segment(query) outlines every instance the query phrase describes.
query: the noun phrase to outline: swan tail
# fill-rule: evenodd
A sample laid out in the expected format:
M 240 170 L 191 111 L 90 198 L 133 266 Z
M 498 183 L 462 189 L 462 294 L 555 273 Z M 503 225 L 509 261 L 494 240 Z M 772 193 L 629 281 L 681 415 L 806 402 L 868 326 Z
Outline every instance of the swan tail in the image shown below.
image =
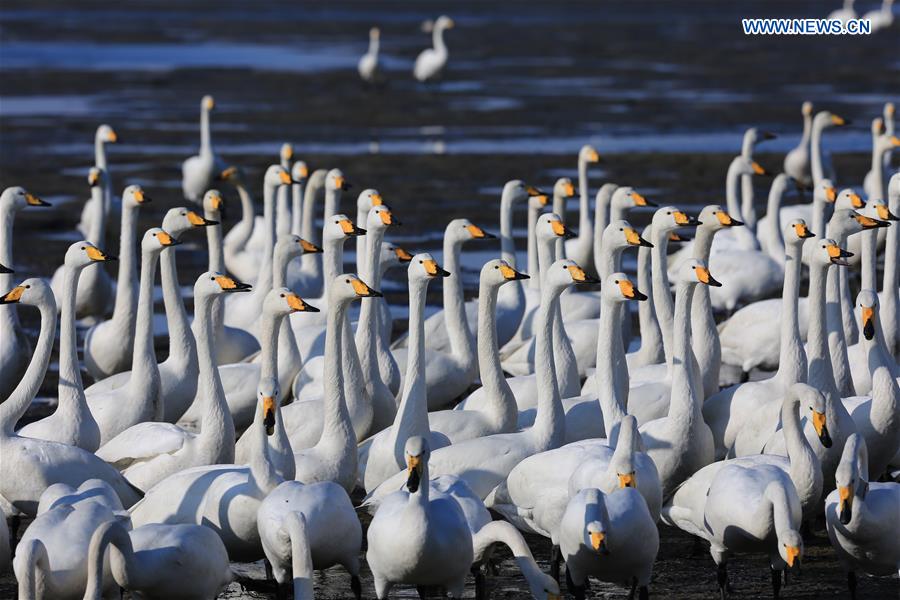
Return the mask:
M 37 569 L 40 563 L 46 564 L 48 560 L 47 550 L 43 543 L 35 537 L 18 544 L 14 564 L 16 577 L 19 583 L 18 600 L 29 600 L 38 597 L 37 582 Z

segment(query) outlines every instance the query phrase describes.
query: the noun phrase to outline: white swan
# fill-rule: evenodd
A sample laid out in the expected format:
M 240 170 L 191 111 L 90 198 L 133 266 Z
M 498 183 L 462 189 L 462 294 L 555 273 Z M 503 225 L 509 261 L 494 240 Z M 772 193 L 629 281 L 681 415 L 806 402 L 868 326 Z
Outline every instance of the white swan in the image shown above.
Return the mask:
M 302 218 L 304 195 L 307 181 L 309 177 L 309 169 L 305 161 L 297 160 L 292 165 L 290 174 L 293 182 L 291 188 L 291 223 L 290 232 L 294 235 L 300 236 L 302 229 L 303 216 Z
M 31 345 L 20 324 L 15 307 L 0 307 L 0 331 L 4 332 L 4 342 L 0 354 L 0 399 L 6 399 L 17 385 L 29 364 L 28 357 Z M 13 258 L 13 225 L 16 214 L 25 207 L 51 205 L 20 187 L 8 187 L 0 195 L 0 264 L 7 266 L 7 272 L 0 273 L 0 289 L 7 290 L 13 287 L 14 279 L 11 274 L 15 264 Z
M 900 535 L 900 514 L 896 508 L 900 503 L 900 484 L 893 482 L 880 483 L 869 481 L 867 450 L 864 438 L 857 433 L 848 437 L 836 475 L 837 489 L 833 490 L 825 500 L 826 528 L 830 542 L 843 566 L 848 573 L 848 586 L 852 598 L 856 597 L 856 571 L 877 576 L 894 576 L 900 569 L 900 548 L 896 542 Z
M 199 202 L 204 194 L 211 186 L 216 175 L 224 170 L 225 166 L 215 152 L 212 146 L 210 127 L 210 113 L 215 105 L 213 97 L 207 95 L 201 99 L 201 144 L 199 154 L 186 159 L 182 166 L 182 189 L 185 200 Z
M 871 167 L 865 177 L 863 186 L 868 201 L 887 198 L 886 190 L 890 171 L 890 164 L 885 170 L 885 157 L 889 158 L 892 150 L 900 145 L 900 139 L 892 133 L 888 133 L 882 117 L 873 120 L 872 129 L 873 137 Z
M 110 276 L 104 268 L 90 269 L 79 279 L 75 306 L 76 318 L 104 318 L 113 308 L 115 291 Z M 103 196 L 106 176 L 105 172 L 95 167 L 91 167 L 87 178 L 91 191 L 91 200 L 95 213 L 84 239 L 99 247 L 105 247 L 107 220 L 106 208 Z M 64 266 L 59 266 L 51 277 L 51 286 L 58 298 L 62 296 Z
M 187 600 L 202 600 L 214 597 L 223 592 L 233 578 L 225 547 L 214 531 L 200 525 L 182 524 L 177 525 L 159 524 L 148 524 L 132 530 L 118 521 L 107 521 L 98 526 L 91 538 L 87 556 L 87 588 L 84 595 L 84 600 L 99 600 L 103 595 L 102 590 L 111 584 L 142 598 L 179 598 Z M 104 578 L 104 571 L 108 569 L 109 575 Z
M 461 598 L 466 578 L 474 559 L 471 533 L 462 509 L 452 497 L 441 495 L 431 498 L 429 462 L 431 454 L 427 439 L 420 437 L 413 437 L 406 441 L 404 454 L 408 470 L 401 473 L 408 491 L 396 490 L 382 500 L 367 530 L 368 548 L 366 558 L 373 574 L 377 598 L 385 599 L 394 584 L 414 584 L 418 586 L 441 586 L 454 598 Z
M 312 587 L 312 569 L 321 570 L 340 563 L 351 575 L 351 589 L 358 600 L 361 594 L 359 553 L 362 541 L 362 528 L 347 492 L 337 484 L 330 482 L 306 484 L 295 481 L 286 481 L 274 489 L 261 503 L 257 515 L 257 524 L 264 552 L 279 585 L 284 586 L 293 579 L 295 599 L 302 598 L 300 588 Z M 308 570 L 302 562 L 309 556 Z
M 250 430 L 255 439 L 249 467 L 225 464 L 191 468 L 175 473 L 148 490 L 144 498 L 131 509 L 132 524 L 136 527 L 154 523 L 203 525 L 215 531 L 223 541 L 231 561 L 256 561 L 264 557 L 257 525 L 257 512 L 263 499 L 284 480 L 276 471 L 268 452 L 266 438 L 274 433 L 275 409 L 279 394 L 278 381 L 273 378 L 262 378 L 258 386 L 258 401 L 254 421 L 260 425 Z
M 592 575 L 602 581 L 632 584 L 632 598 L 635 588 L 639 588 L 639 599 L 646 600 L 649 596 L 648 588 L 659 547 L 659 533 L 641 494 L 629 486 L 606 494 L 596 488 L 587 488 L 577 493 L 568 504 L 560 525 L 560 552 L 566 563 L 567 586 L 576 599 L 584 600 L 586 579 Z
M 840 127 L 849 125 L 850 121 L 828 111 L 820 111 L 813 119 L 811 137 L 811 169 L 813 185 L 818 187 L 826 179 L 833 181 L 837 181 L 829 153 L 822 148 L 822 136 L 825 129 L 832 127 Z M 824 231 L 823 227 L 813 219 L 812 225 L 815 231 Z M 845 0 L 845 2 L 853 3 L 853 0 Z
M 378 59 L 380 43 L 380 28 L 374 27 L 369 30 L 369 44 L 367 52 L 361 57 L 358 63 L 357 68 L 360 78 L 365 82 L 371 84 L 377 83 L 382 77 Z
M 536 362 L 543 370 L 542 375 L 534 380 L 539 389 L 537 413 L 534 426 L 525 431 L 487 436 L 455 444 L 435 451 L 431 458 L 430 467 L 435 475 L 453 474 L 463 479 L 476 495 L 483 498 L 506 477 L 511 470 L 526 457 L 561 445 L 565 437 L 565 422 L 556 381 L 552 343 L 553 317 L 560 294 L 571 284 L 594 283 L 574 261 L 564 260 L 553 263 L 542 276 L 542 301 L 538 316 Z M 368 495 L 369 503 L 375 503 L 386 495 L 399 489 L 404 482 L 404 473 L 399 473 L 385 481 Z
M 76 242 L 67 250 L 64 265 L 64 281 L 60 297 L 62 305 L 60 320 L 60 348 L 58 398 L 57 408 L 52 415 L 27 425 L 18 431 L 18 435 L 72 445 L 94 453 L 102 441 L 100 430 L 88 407 L 83 386 L 77 355 L 75 317 L 75 292 L 81 271 L 86 267 L 109 259 L 104 253 L 88 242 Z M 20 286 L 0 301 L 13 300 L 27 288 Z M 33 285 L 29 280 L 22 285 Z
M 48 284 L 39 284 L 37 279 L 24 284 L 30 286 L 16 292 L 18 304 L 38 307 L 40 314 L 40 335 L 27 370 L 14 391 L 0 406 L 0 455 L 4 456 L 0 464 L 0 505 L 7 516 L 22 514 L 35 515 L 41 495 L 51 485 L 61 482 L 76 488 L 87 480 L 98 478 L 110 484 L 125 506 L 131 506 L 140 496 L 117 471 L 90 452 L 70 445 L 19 436 L 12 429 L 28 409 L 44 378 L 49 362 L 56 331 L 56 304 Z
M 639 247 L 637 259 L 637 282 L 639 289 L 647 290 L 647 300 L 639 304 L 638 310 L 640 339 L 640 345 L 638 349 L 625 355 L 629 369 L 636 369 L 640 367 L 664 363 L 666 360 L 661 329 L 656 313 L 652 290 L 652 260 L 650 247 Z M 642 238 L 653 238 L 652 223 L 645 227 L 641 234 Z M 678 235 L 674 231 L 670 235 L 670 242 L 673 235 Z
M 842 8 L 833 11 L 826 17 L 830 20 L 840 20 L 842 24 L 846 26 L 847 22 L 857 18 L 857 14 L 854 8 L 854 4 L 855 0 L 844 0 L 843 3 Z
M 310 174 L 305 184 L 301 217 L 301 228 L 299 234 L 305 239 L 317 244 L 320 234 L 315 225 L 317 202 L 324 201 L 325 196 L 340 192 L 332 192 L 331 188 L 335 183 L 334 173 L 323 169 L 317 169 Z M 324 282 L 323 273 L 323 257 L 319 256 L 309 255 L 301 258 L 300 264 L 289 270 L 288 281 L 289 287 L 297 290 L 309 297 L 320 297 L 323 293 Z
M 741 176 L 741 201 L 740 214 L 749 233 L 756 234 L 757 218 L 754 199 L 753 176 L 767 173 L 758 173 L 755 168 L 753 173 L 746 173 Z M 757 144 L 769 140 L 776 139 L 776 135 L 767 131 L 760 131 L 754 127 L 746 129 L 743 139 L 741 156 L 748 160 L 753 162 L 753 153 Z
M 151 228 L 144 234 L 141 244 L 141 267 L 135 341 L 132 368 L 127 374 L 127 382 L 109 389 L 87 388 L 86 393 L 88 406 L 100 430 L 100 445 L 105 443 L 126 429 L 141 422 L 162 419 L 164 415 L 164 399 L 161 395 L 161 385 L 159 368 L 156 361 L 152 328 L 154 282 L 160 254 L 164 249 L 178 243 L 167 232 L 159 228 Z
M 117 134 L 112 127 L 106 124 L 101 124 L 95 132 L 94 143 L 95 160 L 94 166 L 104 171 L 106 175 L 104 183 L 103 196 L 104 208 L 107 214 L 114 215 L 118 208 L 114 203 L 111 177 L 106 152 L 106 144 L 117 143 L 119 139 Z M 87 236 L 92 226 L 92 221 L 97 211 L 91 198 L 82 208 L 80 221 L 76 227 L 82 235 Z M 105 239 L 100 241 L 105 243 Z
M 424 50 L 417 56 L 413 71 L 414 78 L 421 82 L 427 82 L 440 77 L 448 59 L 448 52 L 443 37 L 444 31 L 453 28 L 455 24 L 453 19 L 442 14 L 433 24 L 431 28 L 433 47 Z
M 896 361 L 900 362 L 900 314 L 900 223 L 895 223 L 888 230 L 885 243 L 885 254 L 881 296 L 881 315 L 882 321 L 885 325 L 885 341 L 889 355 L 893 356 Z M 900 216 L 900 173 L 896 173 L 891 177 L 888 189 L 889 205 L 889 212 L 894 215 Z
M 883 0 L 880 8 L 872 10 L 864 14 L 861 18 L 866 19 L 870 21 L 871 30 L 873 33 L 883 29 L 889 29 L 893 23 L 894 19 L 892 10 L 893 0 Z
M 217 178 L 233 186 L 238 194 L 241 205 L 241 218 L 225 235 L 223 239 L 223 252 L 225 265 L 228 271 L 242 281 L 253 282 L 259 274 L 259 258 L 258 251 L 247 248 L 248 243 L 253 234 L 257 219 L 255 215 L 254 201 L 243 182 L 241 170 L 235 166 L 230 166 L 220 173 Z
M 803 130 L 800 142 L 785 155 L 783 166 L 784 173 L 792 178 L 804 187 L 811 187 L 812 181 L 810 166 L 810 142 L 812 122 L 813 106 L 812 102 L 806 101 L 802 104 L 801 111 L 803 118 Z
M 593 252 L 594 237 L 593 222 L 590 215 L 588 165 L 599 161 L 599 155 L 596 149 L 590 145 L 583 145 L 578 154 L 579 215 L 578 222 L 578 236 L 565 242 L 565 257 L 570 258 L 579 264 L 590 274 L 596 274 Z M 557 212 L 554 205 L 554 211 L 566 221 L 565 212 Z
M 83 350 L 85 367 L 96 381 L 127 370 L 131 363 L 131 355 L 135 337 L 135 321 L 137 309 L 138 278 L 137 267 L 137 230 L 139 207 L 151 200 L 138 185 L 130 185 L 123 191 L 122 198 L 118 272 L 113 313 L 110 319 L 96 324 L 86 332 Z
M 97 455 L 120 470 L 133 486 L 146 491 L 167 476 L 190 467 L 234 462 L 234 424 L 227 404 L 213 353 L 213 339 L 212 306 L 217 296 L 224 293 L 247 291 L 247 287 L 220 273 L 208 272 L 200 275 L 194 287 L 194 297 L 198 318 L 199 393 L 204 412 L 201 431 L 198 435 L 168 423 L 144 422 L 127 429 L 110 440 L 97 451 Z

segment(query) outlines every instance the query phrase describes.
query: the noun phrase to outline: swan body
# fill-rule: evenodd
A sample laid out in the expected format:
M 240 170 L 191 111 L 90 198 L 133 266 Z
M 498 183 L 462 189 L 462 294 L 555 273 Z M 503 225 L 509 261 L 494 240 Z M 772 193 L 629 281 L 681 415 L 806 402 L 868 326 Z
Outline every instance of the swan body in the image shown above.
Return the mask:
M 204 96 L 201 102 L 201 144 L 199 154 L 186 159 L 182 166 L 182 190 L 185 199 L 199 203 L 204 193 L 212 186 L 213 178 L 224 170 L 225 166 L 215 152 L 212 146 L 210 127 L 210 114 L 216 104 L 211 96 Z
M 375 83 L 380 79 L 382 75 L 379 65 L 380 29 L 376 27 L 372 27 L 369 32 L 369 44 L 367 52 L 361 57 L 358 63 L 357 68 L 360 78 L 367 83 Z
M 446 65 L 448 58 L 448 52 L 443 37 L 444 30 L 454 28 L 454 21 L 449 17 L 442 15 L 434 22 L 432 29 L 433 47 L 424 50 L 417 56 L 414 67 L 413 74 L 416 80 L 420 82 L 427 82 L 440 77 Z

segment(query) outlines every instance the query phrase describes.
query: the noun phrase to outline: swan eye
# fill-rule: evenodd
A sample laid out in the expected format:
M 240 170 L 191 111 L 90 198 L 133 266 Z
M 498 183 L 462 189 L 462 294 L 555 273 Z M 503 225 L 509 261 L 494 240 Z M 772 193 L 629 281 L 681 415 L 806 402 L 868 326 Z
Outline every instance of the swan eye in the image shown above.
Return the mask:
M 83 246 L 79 249 L 85 250 L 85 247 Z
M 615 280 L 615 284 L 619 284 L 619 280 Z
M 421 260 L 420 259 L 419 264 L 424 264 L 424 262 L 425 261 Z
M 210 277 L 210 280 L 213 281 L 215 280 L 215 277 Z
M 349 284 L 351 282 L 349 281 L 351 280 L 347 279 L 344 281 Z
M 286 295 L 282 293 L 281 292 L 280 297 L 284 298 L 285 296 Z
M 499 269 L 499 267 L 500 266 L 496 265 L 494 266 L 495 270 Z
M 25 287 L 26 289 L 30 289 L 31 286 L 30 285 L 26 285 Z

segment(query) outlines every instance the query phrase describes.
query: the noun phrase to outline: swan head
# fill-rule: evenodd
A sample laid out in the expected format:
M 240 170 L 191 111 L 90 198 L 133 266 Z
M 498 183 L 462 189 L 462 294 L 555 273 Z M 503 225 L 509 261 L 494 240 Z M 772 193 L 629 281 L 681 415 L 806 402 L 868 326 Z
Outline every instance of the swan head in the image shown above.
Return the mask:
M 388 243 L 383 243 L 381 247 L 381 254 L 379 263 L 382 274 L 389 270 L 403 265 L 412 261 L 413 257 L 408 251 L 401 247 Z
M 284 256 L 289 260 L 304 254 L 315 253 L 321 253 L 322 249 L 318 246 L 296 235 L 290 234 L 283 234 L 279 236 L 275 246 L 274 253 L 277 256 Z
M 509 180 L 504 186 L 502 192 L 502 198 L 511 201 L 522 201 L 529 197 L 545 195 L 539 188 L 527 184 L 521 180 Z
M 280 165 L 274 164 L 268 167 L 264 176 L 264 187 L 269 188 L 276 189 L 284 185 L 288 185 L 292 183 L 291 177 L 287 170 Z
M 547 207 L 550 201 L 549 197 L 545 194 L 540 194 L 532 196 L 528 196 L 528 209 L 539 213 L 546 207 Z
M 851 121 L 829 111 L 821 111 L 814 116 L 814 124 L 821 128 L 836 127 L 840 127 L 850 125 Z
M 806 223 L 803 219 L 793 219 L 784 226 L 783 235 L 785 242 L 790 245 L 802 245 L 806 238 L 815 237 L 815 233 L 810 231 Z
M 847 188 L 840 191 L 837 196 L 835 202 L 835 209 L 845 209 L 849 208 L 858 210 L 864 208 L 865 203 L 860 196 L 851 189 Z
M 588 522 L 585 528 L 586 540 L 586 544 L 594 551 L 606 556 L 610 553 L 608 547 L 606 529 L 601 522 L 596 520 Z
M 202 203 L 205 212 L 212 213 L 221 213 L 224 208 L 224 199 L 221 193 L 218 190 L 212 189 L 207 191 L 204 195 Z
M 896 221 L 900 220 L 897 215 L 894 215 L 890 210 L 888 205 L 881 199 L 873 199 L 868 202 L 866 206 L 865 212 L 871 217 L 885 222 Z
M 215 107 L 215 103 L 214 98 L 210 95 L 204 95 L 201 101 L 201 111 L 212 111 Z
M 474 224 L 470 220 L 463 218 L 451 220 L 445 229 L 445 240 L 451 241 L 455 245 L 474 240 L 482 240 L 495 239 L 496 236 L 487 232 L 480 227 Z
M 872 136 L 873 140 L 877 140 L 885 131 L 885 126 L 884 121 L 882 117 L 877 117 L 872 120 L 870 132 L 871 131 Z
M 829 224 L 830 226 L 835 225 L 843 232 L 850 235 L 861 231 L 891 226 L 889 222 L 873 218 L 861 212 L 851 209 L 839 209 L 835 211 Z
M 369 36 L 370 40 L 378 40 L 380 37 L 380 29 L 377 27 L 372 27 L 369 31 Z
M 603 297 L 615 302 L 625 302 L 633 300 L 641 301 L 645 301 L 648 297 L 637 289 L 637 288 L 625 273 L 619 272 L 611 274 L 604 279 L 601 285 L 601 293 Z
M 372 188 L 368 188 L 359 193 L 357 200 L 357 207 L 360 212 L 367 213 L 374 207 L 384 205 L 385 203 L 382 196 L 378 190 Z
M 868 489 L 867 459 L 868 455 L 865 439 L 856 432 L 847 437 L 840 461 L 835 472 L 835 479 L 838 495 L 838 516 L 841 523 L 845 525 L 850 523 L 853 517 L 853 504 L 858 491 L 863 499 Z
M 595 163 L 599 162 L 600 158 L 599 154 L 595 148 L 591 145 L 587 144 L 582 146 L 579 152 L 578 158 L 580 163 Z
M 329 302 L 340 301 L 346 302 L 360 298 L 382 297 L 384 295 L 379 291 L 375 290 L 363 281 L 356 274 L 342 274 L 335 278 L 328 291 L 329 297 Z
M 795 398 L 801 405 L 801 417 L 804 411 L 808 411 L 808 418 L 812 423 L 820 442 L 826 448 L 830 448 L 832 444 L 827 425 L 826 410 L 826 402 L 822 392 L 804 383 L 796 383 L 791 386 L 788 393 L 785 397 L 785 405 L 791 404 L 792 410 L 796 410 L 796 404 L 793 404 Z
M 184 207 L 176 207 L 168 210 L 162 222 L 162 228 L 177 239 L 180 239 L 181 235 L 191 229 L 219 224 L 218 221 L 207 219 L 194 210 Z
M 624 220 L 616 220 L 607 225 L 603 233 L 604 245 L 612 243 L 614 249 L 634 247 L 645 247 L 652 248 L 653 244 L 643 238 L 629 222 Z
M 803 116 L 808 117 L 812 115 L 814 108 L 813 103 L 809 101 L 805 101 L 802 105 L 801 110 Z
M 454 20 L 448 16 L 442 15 L 434 22 L 434 28 L 446 30 L 447 29 L 452 29 L 455 25 Z
M 287 288 L 273 288 L 266 295 L 263 301 L 262 309 L 265 314 L 279 316 L 285 316 L 299 312 L 319 312 L 319 309 L 307 303 L 299 296 Z
M 879 303 L 878 296 L 873 290 L 861 290 L 856 299 L 856 305 L 860 313 L 861 330 L 866 340 L 872 340 L 876 335 L 878 330 L 877 325 L 879 310 Z
M 439 265 L 430 253 L 418 253 L 409 264 L 408 271 L 409 282 L 422 281 L 428 281 L 440 277 L 447 277 L 451 275 Z
M 612 194 L 611 205 L 617 208 L 648 207 L 657 207 L 655 203 L 649 201 L 642 195 L 629 186 L 618 187 Z
M 741 155 L 739 155 L 733 159 L 732 164 L 737 171 L 735 172 L 740 175 L 755 175 L 762 176 L 769 175 L 769 172 L 757 162 L 751 158 Z
M 853 256 L 853 253 L 845 250 L 839 246 L 835 240 L 826 238 L 816 242 L 810 255 L 811 264 L 822 266 L 832 265 L 849 266 L 849 263 L 845 259 Z
M 753 146 L 764 141 L 772 140 L 778 138 L 775 133 L 768 131 L 759 131 L 756 127 L 752 127 L 745 130 L 744 142 Z
M 52 205 L 30 193 L 20 186 L 14 186 L 5 189 L 0 197 L 0 207 L 17 211 L 27 207 L 48 207 Z
M 813 192 L 814 196 L 814 200 L 831 204 L 835 203 L 837 199 L 837 189 L 831 181 L 830 179 L 825 178 L 815 188 Z
M 146 193 L 140 185 L 128 185 L 122 193 L 122 198 L 124 205 L 134 208 L 153 201 Z
M 280 149 L 279 156 L 283 166 L 287 164 L 288 166 L 294 155 L 293 145 L 289 143 L 283 143 Z
M 194 298 L 209 297 L 227 293 L 248 292 L 252 289 L 251 285 L 240 282 L 226 274 L 211 271 L 203 273 L 199 276 L 194 285 Z
M 323 242 L 341 242 L 350 237 L 365 235 L 366 230 L 358 227 L 344 214 L 336 214 L 331 217 L 330 221 L 327 222 L 323 229 Z
M 101 124 L 97 129 L 95 135 L 95 141 L 103 143 L 118 143 L 118 137 L 114 129 L 109 124 Z
M 723 285 L 710 274 L 708 267 L 705 262 L 699 259 L 692 258 L 683 262 L 680 268 L 681 274 L 680 281 L 696 282 L 713 287 L 720 287 Z
M 366 225 L 368 230 L 374 230 L 378 229 L 383 230 L 391 226 L 400 226 L 401 222 L 394 216 L 390 208 L 386 204 L 381 204 L 372 207 L 368 212 Z
M 883 113 L 885 121 L 889 121 L 894 118 L 895 110 L 895 106 L 893 102 L 887 102 L 884 106 Z
M 430 456 L 430 448 L 427 439 L 421 436 L 413 436 L 407 439 L 404 450 L 407 467 L 408 476 L 406 485 L 410 493 L 417 492 L 422 482 L 424 470 Z M 429 485 L 426 481 L 424 485 Z
M 555 262 L 549 267 L 546 274 L 542 274 L 542 286 L 546 285 L 557 292 L 561 292 L 570 285 L 592 284 L 600 282 L 587 274 L 576 262 L 569 259 L 563 259 Z
M 107 254 L 88 241 L 80 241 L 70 245 L 65 255 L 64 261 L 64 265 L 69 268 L 80 269 L 95 263 L 116 260 L 115 257 Z
M 3 290 L 0 293 L 5 292 L 0 298 L 0 305 L 7 304 L 22 304 L 32 306 L 37 306 L 45 304 L 56 306 L 55 297 L 49 284 L 40 278 L 30 278 L 23 281 L 9 291 Z
M 306 181 L 309 176 L 309 169 L 306 162 L 301 160 L 299 160 L 294 162 L 291 170 L 291 179 L 296 183 L 302 183 Z
M 734 218 L 724 209 L 719 205 L 707 205 L 701 211 L 698 217 L 703 227 L 708 227 L 716 231 L 725 228 L 744 225 L 744 223 Z
M 702 224 L 697 219 L 689 215 L 685 212 L 673 206 L 668 206 L 657 209 L 653 216 L 652 223 L 655 232 L 669 232 L 682 227 L 695 226 Z
M 88 183 L 91 188 L 98 187 L 102 187 L 106 182 L 106 172 L 104 169 L 95 166 L 90 168 L 87 179 Z
M 276 409 L 280 395 L 280 389 L 277 378 L 273 377 L 262 377 L 257 385 L 258 411 L 261 413 L 262 421 L 267 436 L 273 435 L 275 431 L 275 427 Z
M 489 261 L 482 267 L 479 281 L 492 287 L 497 288 L 510 281 L 530 279 L 528 275 L 517 271 L 504 260 L 500 259 L 494 259 Z
M 142 252 L 160 252 L 164 249 L 181 243 L 178 239 L 167 231 L 161 228 L 150 228 L 145 232 L 141 241 L 141 248 Z
M 553 196 L 561 198 L 570 198 L 574 197 L 576 192 L 575 187 L 572 181 L 569 177 L 561 177 L 555 182 L 553 190 Z
M 233 185 L 237 185 L 241 183 L 242 173 L 239 167 L 232 165 L 226 168 L 214 178 L 223 181 Z
M 575 238 L 577 234 L 565 226 L 561 217 L 554 213 L 543 213 L 538 219 L 535 230 L 537 238 L 542 241 L 553 240 L 558 238 L 569 239 Z
M 799 567 L 804 550 L 804 544 L 800 533 L 794 529 L 789 529 L 779 534 L 779 553 L 789 568 Z
M 328 171 L 326 178 L 326 190 L 331 191 L 341 190 L 344 191 L 348 190 L 352 187 L 347 181 L 343 173 L 340 169 L 335 168 Z

